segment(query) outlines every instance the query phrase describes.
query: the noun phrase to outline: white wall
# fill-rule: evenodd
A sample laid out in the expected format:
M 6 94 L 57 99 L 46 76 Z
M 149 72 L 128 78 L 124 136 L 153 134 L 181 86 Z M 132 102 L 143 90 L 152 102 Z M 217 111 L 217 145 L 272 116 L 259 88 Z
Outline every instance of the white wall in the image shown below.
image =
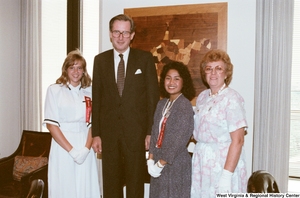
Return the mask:
M 247 157 L 248 175 L 252 172 L 252 154 L 253 132 L 253 121 L 254 99 L 254 79 L 255 57 L 255 27 L 256 5 L 255 0 L 230 0 L 222 2 L 228 2 L 228 26 L 227 51 L 234 65 L 234 71 L 233 80 L 230 86 L 238 91 L 245 99 L 245 107 L 247 112 L 248 130 L 248 134 L 245 139 L 245 148 Z M 100 48 L 103 51 L 111 48 L 112 46 L 109 39 L 109 20 L 114 16 L 121 13 L 124 13 L 124 8 L 152 7 L 155 6 L 167 6 L 189 4 L 214 3 L 218 1 L 210 0 L 184 0 L 184 4 L 182 0 L 157 0 L 147 1 L 133 0 L 129 1 L 109 0 L 102 0 L 102 12 L 100 17 L 102 25 L 102 40 L 100 40 Z
M 0 0 L 0 61 L 1 59 L 0 69 L 1 73 L 0 88 L 1 97 L 0 95 L 0 158 L 10 155 L 16 149 L 19 144 L 21 134 L 20 103 L 20 58 L 20 25 L 21 21 L 20 12 L 20 0 Z

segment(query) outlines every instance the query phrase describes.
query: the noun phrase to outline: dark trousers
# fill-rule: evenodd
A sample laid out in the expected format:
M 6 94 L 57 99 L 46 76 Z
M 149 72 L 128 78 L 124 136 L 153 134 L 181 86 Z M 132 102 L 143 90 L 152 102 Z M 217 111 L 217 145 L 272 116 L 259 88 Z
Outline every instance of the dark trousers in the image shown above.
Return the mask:
M 123 198 L 123 186 L 126 185 L 126 198 L 144 198 L 144 186 L 146 166 L 145 150 L 134 151 L 130 151 L 127 147 L 124 140 L 120 138 L 117 148 L 111 151 L 107 151 L 103 150 L 102 157 L 103 179 L 103 198 Z

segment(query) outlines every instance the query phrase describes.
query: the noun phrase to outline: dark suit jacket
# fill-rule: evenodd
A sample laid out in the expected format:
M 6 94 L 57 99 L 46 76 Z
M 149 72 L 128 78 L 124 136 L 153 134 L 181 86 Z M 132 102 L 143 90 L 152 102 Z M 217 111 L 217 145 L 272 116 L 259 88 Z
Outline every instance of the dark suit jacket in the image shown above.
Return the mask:
M 115 149 L 118 137 L 124 138 L 128 148 L 133 151 L 144 149 L 144 142 L 146 135 L 150 135 L 153 122 L 153 117 L 156 106 L 159 99 L 159 91 L 156 70 L 152 54 L 141 50 L 131 48 L 129 54 L 126 73 L 125 83 L 122 97 L 119 96 L 115 77 L 113 49 L 109 50 L 95 56 L 93 73 L 92 96 L 92 131 L 93 137 L 100 136 L 102 141 L 102 151 Z M 141 74 L 136 74 L 137 70 L 141 70 Z

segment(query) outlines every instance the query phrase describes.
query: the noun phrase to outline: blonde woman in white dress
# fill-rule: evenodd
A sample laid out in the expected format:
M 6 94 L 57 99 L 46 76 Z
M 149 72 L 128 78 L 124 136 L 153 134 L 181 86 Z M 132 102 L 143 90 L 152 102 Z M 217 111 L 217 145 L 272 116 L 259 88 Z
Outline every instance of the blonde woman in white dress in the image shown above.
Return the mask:
M 96 198 L 100 197 L 100 191 L 99 187 L 95 153 L 90 151 L 92 142 L 90 116 L 91 118 L 91 79 L 87 72 L 85 59 L 81 54 L 79 50 L 74 50 L 68 54 L 63 64 L 61 76 L 57 79 L 55 84 L 50 85 L 47 91 L 46 99 L 45 103 L 44 124 L 50 132 L 52 136 L 51 150 L 49 156 L 48 179 L 48 194 L 49 198 L 65 198 L 69 197 L 76 198 Z

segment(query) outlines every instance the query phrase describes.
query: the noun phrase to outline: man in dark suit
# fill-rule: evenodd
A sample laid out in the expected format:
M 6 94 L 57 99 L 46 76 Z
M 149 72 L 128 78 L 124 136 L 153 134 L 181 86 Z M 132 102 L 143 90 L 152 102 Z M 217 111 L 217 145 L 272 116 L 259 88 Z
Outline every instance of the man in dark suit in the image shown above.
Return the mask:
M 128 47 L 134 37 L 134 23 L 132 19 L 126 15 L 121 14 L 114 17 L 110 20 L 110 39 L 114 48 L 96 55 L 94 61 L 92 94 L 93 100 L 92 120 L 93 148 L 95 152 L 102 153 L 103 181 L 103 195 L 107 198 L 116 198 L 123 197 L 123 185 L 126 184 L 126 198 L 144 198 L 144 179 L 146 168 L 146 164 L 145 149 L 149 150 L 150 137 L 154 113 L 159 97 L 159 91 L 156 70 L 153 58 L 152 53 Z M 118 66 L 121 61 L 125 61 L 121 65 L 126 68 L 121 69 L 123 74 L 119 75 Z

